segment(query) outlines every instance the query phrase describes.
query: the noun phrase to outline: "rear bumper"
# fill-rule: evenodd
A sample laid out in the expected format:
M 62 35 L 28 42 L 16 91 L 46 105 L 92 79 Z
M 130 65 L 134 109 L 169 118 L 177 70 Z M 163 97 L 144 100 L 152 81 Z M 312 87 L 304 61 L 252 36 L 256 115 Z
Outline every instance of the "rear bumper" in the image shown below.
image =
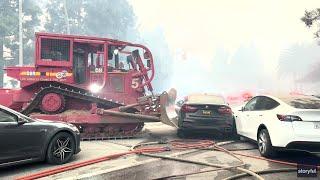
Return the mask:
M 293 128 L 289 128 L 288 127 L 286 131 L 284 127 L 282 127 L 282 131 L 280 132 L 285 132 L 287 133 L 281 133 L 281 135 L 279 134 L 273 133 L 273 137 L 271 139 L 273 147 L 274 146 L 280 149 L 298 150 L 302 151 L 315 152 L 319 152 L 320 154 L 320 136 L 316 134 L 312 137 L 304 136 L 300 136 L 296 135 L 292 129 Z
M 315 144 L 320 143 L 320 137 L 319 133 L 312 133 L 311 135 L 309 128 L 305 128 L 305 130 L 304 134 L 297 134 L 294 130 L 291 122 L 280 122 L 276 121 L 274 122 L 278 124 L 271 125 L 267 125 L 267 129 L 268 129 L 272 144 L 274 147 L 287 148 L 296 148 L 303 149 L 303 145 L 301 146 L 300 147 L 301 142 L 305 143 L 306 144 Z M 300 145 L 297 148 L 296 144 Z
M 201 127 L 196 127 L 188 128 L 182 127 L 184 128 L 179 128 L 179 130 L 186 132 L 204 133 L 232 133 L 232 127 L 214 127 L 210 128 L 206 127 L 205 128 Z
M 207 132 L 205 133 L 211 132 L 230 133 L 233 131 L 234 121 L 231 117 L 230 119 L 219 120 L 215 120 L 213 119 L 210 121 L 209 122 L 205 120 L 199 119 L 195 120 L 185 119 L 179 123 L 179 129 L 184 131 L 195 132 Z
M 320 142 L 314 142 L 298 141 L 292 141 L 294 142 L 290 142 L 286 147 L 286 149 L 294 150 L 305 151 L 311 152 L 314 153 L 320 154 Z

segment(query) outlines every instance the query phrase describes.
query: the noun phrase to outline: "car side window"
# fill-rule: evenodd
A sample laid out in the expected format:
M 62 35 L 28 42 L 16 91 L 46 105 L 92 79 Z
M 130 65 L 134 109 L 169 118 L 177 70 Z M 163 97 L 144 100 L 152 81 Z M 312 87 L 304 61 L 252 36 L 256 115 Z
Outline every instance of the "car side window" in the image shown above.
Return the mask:
M 17 122 L 17 118 L 18 118 L 17 116 L 9 112 L 2 109 L 0 109 L 0 122 Z
M 279 104 L 278 102 L 268 97 L 260 97 L 256 107 L 257 110 L 270 110 L 278 106 Z
M 251 111 L 255 110 L 255 108 L 257 101 L 258 98 L 256 97 L 252 99 L 245 105 L 244 110 L 247 111 Z

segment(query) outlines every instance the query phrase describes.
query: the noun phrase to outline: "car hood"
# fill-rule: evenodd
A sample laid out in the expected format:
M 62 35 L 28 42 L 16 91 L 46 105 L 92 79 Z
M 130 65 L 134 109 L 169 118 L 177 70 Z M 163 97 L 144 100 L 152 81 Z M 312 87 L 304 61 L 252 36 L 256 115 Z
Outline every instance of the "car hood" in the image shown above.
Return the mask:
M 69 127 L 68 123 L 57 121 L 46 120 L 40 119 L 33 119 L 34 121 L 32 123 L 44 125 L 50 126 L 61 127 L 65 127 L 70 128 L 70 125 Z
M 35 119 L 33 120 L 37 122 L 48 123 L 64 123 L 62 122 L 53 121 L 49 120 L 39 119 Z

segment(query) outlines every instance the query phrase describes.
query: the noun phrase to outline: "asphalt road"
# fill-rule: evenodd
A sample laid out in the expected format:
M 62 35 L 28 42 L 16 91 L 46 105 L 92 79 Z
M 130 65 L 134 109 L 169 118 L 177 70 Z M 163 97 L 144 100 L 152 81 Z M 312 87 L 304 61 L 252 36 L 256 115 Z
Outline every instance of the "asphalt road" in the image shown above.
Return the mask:
M 148 178 L 162 176 L 167 176 L 175 174 L 181 174 L 193 171 L 206 170 L 210 168 L 201 166 L 172 161 L 165 160 L 165 166 L 171 169 L 167 172 L 159 172 L 159 161 L 149 162 L 155 158 L 144 157 L 137 155 L 130 155 L 113 160 L 107 161 L 51 176 L 43 179 L 76 179 L 84 177 L 90 177 L 90 173 L 110 172 L 114 169 L 121 169 L 123 167 L 129 167 L 137 164 L 150 163 L 142 169 L 131 170 L 125 173 L 134 173 L 129 179 L 135 179 Z M 82 151 L 77 155 L 75 155 L 71 163 L 75 163 L 116 153 L 128 151 L 132 145 L 142 142 L 177 139 L 175 129 L 160 123 L 150 123 L 145 126 L 144 132 L 140 137 L 133 139 L 112 140 L 98 141 L 85 141 L 81 142 L 81 147 Z M 42 162 L 25 165 L 16 166 L 0 169 L 0 179 L 11 179 L 54 168 L 59 166 L 53 166 Z M 233 158 L 223 152 L 213 151 L 195 151 L 197 152 L 186 154 L 181 153 L 179 156 L 181 158 L 219 164 L 234 165 L 238 162 Z M 296 152 L 283 152 L 275 159 L 294 163 L 307 162 L 320 162 L 320 157 L 306 153 Z M 291 167 L 262 160 L 239 156 L 247 165 L 250 170 L 264 170 L 269 169 Z M 224 171 L 218 171 L 186 176 L 172 177 L 167 179 L 222 179 L 234 174 L 236 172 Z M 251 149 L 246 150 L 234 151 L 239 153 L 259 156 L 259 153 L 254 143 L 243 141 L 224 146 L 229 149 Z M 298 179 L 296 171 L 291 173 L 283 173 L 264 175 L 264 179 Z M 197 135 L 193 134 L 188 138 L 211 139 L 218 141 L 226 141 L 220 137 L 206 135 Z M 167 152 L 166 155 L 181 152 Z M 119 175 L 117 179 L 122 179 Z

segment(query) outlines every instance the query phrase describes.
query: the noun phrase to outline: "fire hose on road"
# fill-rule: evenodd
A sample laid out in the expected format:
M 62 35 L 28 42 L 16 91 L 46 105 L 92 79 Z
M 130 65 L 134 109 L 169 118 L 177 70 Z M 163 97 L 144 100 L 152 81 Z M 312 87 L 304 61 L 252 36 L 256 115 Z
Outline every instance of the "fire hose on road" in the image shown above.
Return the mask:
M 214 146 L 216 144 L 212 141 L 205 140 L 199 141 L 171 141 L 167 144 L 171 144 L 172 148 L 167 146 L 163 147 L 142 147 L 140 146 L 145 146 L 148 144 L 140 144 L 131 148 L 131 150 L 127 152 L 119 153 L 106 156 L 90 160 L 72 164 L 40 172 L 22 177 L 17 178 L 17 180 L 28 180 L 41 178 L 71 170 L 82 167 L 105 161 L 111 160 L 123 156 L 133 154 L 147 155 L 152 156 L 153 154 L 148 153 L 157 153 L 174 150 L 183 150 L 194 149 L 198 150 L 204 148 L 209 148 Z M 185 162 L 204 165 L 212 167 L 216 167 L 221 169 L 230 169 L 239 168 L 244 165 L 243 163 L 239 165 L 233 166 L 226 166 L 215 164 L 185 160 Z M 248 173 L 258 178 L 259 179 L 263 179 L 254 173 L 245 169 L 240 171 Z M 155 143 L 149 143 L 148 145 L 157 144 Z M 140 147 L 142 148 L 136 148 Z
M 225 149 L 219 146 L 212 141 L 204 141 L 200 143 L 196 144 L 191 144 L 179 141 L 170 141 L 169 144 L 171 143 L 172 145 L 172 149 L 182 150 L 186 149 L 190 149 L 190 148 L 198 150 L 199 149 L 206 148 L 207 143 L 212 148 L 226 153 L 237 159 L 240 163 L 239 165 L 232 166 L 228 166 L 219 164 L 215 164 L 203 162 L 188 160 L 180 158 L 176 158 L 165 156 L 151 154 L 145 153 L 140 153 L 140 155 L 148 156 L 149 157 L 158 158 L 176 161 L 181 162 L 189 163 L 207 166 L 211 167 L 215 167 L 216 169 L 210 171 L 226 170 L 239 171 L 240 171 L 252 176 L 256 178 L 256 179 L 263 180 L 263 178 L 254 172 L 250 170 L 241 167 L 246 165 L 243 161 L 232 153 Z M 139 146 L 152 145 L 157 143 L 155 142 L 151 142 L 153 143 L 146 143 L 138 145 Z M 132 151 L 133 150 L 137 147 L 132 147 Z M 193 142 L 195 141 L 190 141 Z
M 140 149 L 135 151 L 131 151 L 120 153 L 110 155 L 94 159 L 90 160 L 63 166 L 61 167 L 56 168 L 47 170 L 37 173 L 29 175 L 22 177 L 17 178 L 16 180 L 29 180 L 36 179 L 49 176 L 52 175 L 75 169 L 86 166 L 94 164 L 101 162 L 110 160 L 118 158 L 122 156 L 133 154 L 135 154 L 145 152 L 151 153 L 162 152 L 167 151 L 167 149 L 162 147 L 158 148 L 150 148 Z
M 236 156 L 242 156 L 266 161 L 274 163 L 296 167 L 299 164 L 289 162 L 276 160 L 264 158 L 259 156 L 250 155 L 239 153 L 234 152 L 232 153 L 229 151 L 246 150 L 252 150 L 257 148 L 254 148 L 233 149 L 228 150 L 221 147 L 223 145 L 224 145 L 236 142 L 234 141 L 231 141 L 227 142 L 218 143 L 212 148 L 204 148 L 201 150 L 216 150 L 223 151 L 229 153 L 234 157 L 241 161 L 243 161 Z M 298 168 L 280 168 L 278 169 L 274 169 L 264 170 L 253 172 L 256 174 L 262 175 L 263 174 L 268 174 L 286 172 L 296 172 Z M 197 174 L 210 172 L 224 170 L 231 170 L 233 169 L 225 168 L 215 168 L 217 169 L 213 169 L 196 172 L 181 174 L 164 177 L 160 178 L 170 178 L 175 177 L 192 175 Z M 231 176 L 224 179 L 222 180 L 229 180 L 236 179 L 248 176 L 252 174 L 244 172 L 246 173 L 242 173 Z M 302 164 L 301 165 L 306 166 L 315 167 L 314 166 L 306 164 Z M 170 159 L 166 157 L 158 156 L 156 157 L 167 159 Z M 317 166 L 317 169 L 320 169 L 320 166 Z M 176 160 L 171 158 L 170 158 L 172 160 Z M 154 156 L 155 158 L 155 155 L 151 155 Z M 219 145 L 219 146 L 216 145 L 220 144 Z M 180 161 L 180 159 L 177 160 Z
M 208 140 L 175 140 L 167 142 L 155 142 L 141 143 L 131 147 L 131 150 L 126 152 L 118 153 L 94 159 L 51 169 L 40 172 L 22 177 L 16 178 L 19 180 L 28 180 L 40 178 L 60 173 L 67 171 L 101 162 L 110 160 L 118 158 L 126 155 L 135 154 L 156 158 L 171 160 L 180 162 L 196 164 L 210 167 L 214 167 L 215 169 L 184 174 L 173 175 L 168 177 L 186 176 L 189 175 L 222 170 L 228 170 L 234 172 L 242 172 L 242 173 L 231 176 L 225 179 L 235 179 L 251 175 L 257 179 L 264 179 L 258 174 L 263 174 L 285 172 L 291 172 L 296 171 L 296 168 L 289 168 L 275 169 L 259 171 L 255 172 L 244 168 L 245 164 L 243 160 L 237 156 L 243 156 L 256 159 L 265 160 L 270 162 L 293 166 L 298 166 L 294 163 L 268 159 L 257 156 L 248 155 L 240 153 L 232 152 L 220 146 L 233 142 L 231 141 L 226 143 L 224 142 L 218 143 Z M 237 159 L 240 163 L 240 164 L 233 166 L 222 165 L 184 159 L 152 154 L 150 153 L 159 153 L 174 150 L 190 150 L 186 154 L 195 152 L 201 150 L 216 150 L 224 152 Z M 153 145 L 166 145 L 161 147 L 145 147 L 148 146 L 152 146 Z

